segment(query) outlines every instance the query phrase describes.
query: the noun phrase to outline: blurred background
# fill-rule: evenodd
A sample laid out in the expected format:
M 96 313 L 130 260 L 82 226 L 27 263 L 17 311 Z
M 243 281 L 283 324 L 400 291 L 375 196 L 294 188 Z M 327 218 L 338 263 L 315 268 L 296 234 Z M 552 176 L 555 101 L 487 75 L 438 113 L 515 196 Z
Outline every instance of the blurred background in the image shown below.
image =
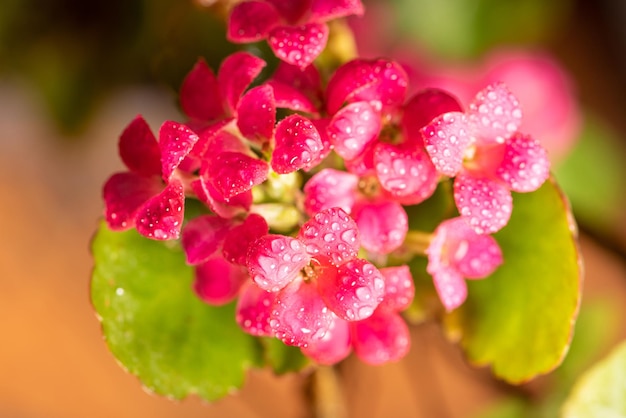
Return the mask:
M 117 139 L 125 125 L 141 112 L 154 130 L 166 119 L 182 119 L 175 94 L 183 78 L 200 55 L 214 68 L 236 47 L 224 41 L 225 2 L 202 0 L 3 0 L 0 6 L 0 356 L 0 417 L 20 418 L 137 417 L 307 417 L 301 376 L 274 377 L 269 371 L 251 371 L 242 392 L 209 406 L 196 399 L 174 402 L 145 393 L 138 380 L 119 367 L 101 337 L 99 325 L 89 301 L 89 281 L 92 264 L 88 246 L 102 212 L 101 186 L 110 174 L 123 167 L 117 156 Z M 361 55 L 369 57 L 385 55 L 400 60 L 412 77 L 412 89 L 436 85 L 448 88 L 466 103 L 488 80 L 504 79 L 523 103 L 526 130 L 545 143 L 553 157 L 555 175 L 569 196 L 580 227 L 585 273 L 583 304 L 570 354 L 558 371 L 516 388 L 493 379 L 488 371 L 467 367 L 457 346 L 447 342 L 436 324 L 425 324 L 413 330 L 413 349 L 403 361 L 374 369 L 349 358 L 341 369 L 350 417 L 553 417 L 577 376 L 626 337 L 626 111 L 626 2 L 619 0 L 508 0 L 366 0 L 366 16 L 349 20 Z

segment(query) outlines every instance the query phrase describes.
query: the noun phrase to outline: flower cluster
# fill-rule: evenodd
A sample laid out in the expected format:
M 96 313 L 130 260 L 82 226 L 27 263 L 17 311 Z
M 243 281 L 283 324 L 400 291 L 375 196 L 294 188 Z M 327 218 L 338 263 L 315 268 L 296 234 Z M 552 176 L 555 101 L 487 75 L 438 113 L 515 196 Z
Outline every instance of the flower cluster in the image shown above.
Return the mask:
M 159 128 L 158 141 L 142 117 L 135 118 L 120 136 L 119 152 L 129 171 L 113 174 L 104 186 L 105 218 L 111 230 L 134 229 L 151 240 L 180 240 L 188 263 L 195 267 L 194 291 L 208 304 L 236 303 L 236 320 L 243 330 L 255 336 L 275 337 L 321 363 L 334 364 L 353 352 L 366 363 L 379 364 L 401 358 L 409 348 L 409 332 L 401 313 L 411 305 L 416 288 L 405 256 L 428 256 L 428 271 L 444 308 L 449 311 L 461 306 L 467 295 L 466 279 L 487 278 L 504 260 L 493 234 L 505 226 L 512 211 L 511 192 L 535 191 L 548 177 L 549 165 L 545 151 L 537 141 L 518 131 L 522 112 L 516 99 L 501 82 L 489 85 L 477 94 L 465 111 L 454 96 L 440 89 L 426 89 L 408 97 L 408 75 L 395 61 L 355 59 L 340 66 L 326 78 L 312 63 L 323 48 L 328 36 L 327 19 L 363 12 L 360 0 L 314 0 L 299 2 L 269 0 L 240 2 L 231 12 L 228 37 L 235 42 L 250 42 L 266 39 L 281 62 L 268 78 L 258 80 L 266 62 L 248 52 L 236 52 L 225 59 L 216 75 L 202 59 L 198 61 L 181 85 L 180 104 L 188 119 L 181 122 L 167 121 Z M 408 244 L 409 222 L 406 207 L 428 200 L 441 182 L 453 181 L 453 193 L 459 216 L 443 221 L 430 236 L 426 250 L 417 251 Z M 202 208 L 186 214 L 184 203 L 196 200 Z

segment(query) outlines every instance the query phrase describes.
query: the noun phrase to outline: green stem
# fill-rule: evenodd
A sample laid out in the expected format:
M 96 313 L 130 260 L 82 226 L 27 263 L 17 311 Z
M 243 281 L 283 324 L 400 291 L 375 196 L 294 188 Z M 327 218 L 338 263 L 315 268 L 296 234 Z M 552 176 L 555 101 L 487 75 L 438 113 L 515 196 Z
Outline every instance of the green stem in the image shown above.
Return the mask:
M 431 241 L 432 237 L 432 233 L 429 233 L 420 231 L 410 230 L 407 234 L 404 243 L 404 247 L 409 250 L 413 253 L 417 255 L 426 255 L 426 251 Z

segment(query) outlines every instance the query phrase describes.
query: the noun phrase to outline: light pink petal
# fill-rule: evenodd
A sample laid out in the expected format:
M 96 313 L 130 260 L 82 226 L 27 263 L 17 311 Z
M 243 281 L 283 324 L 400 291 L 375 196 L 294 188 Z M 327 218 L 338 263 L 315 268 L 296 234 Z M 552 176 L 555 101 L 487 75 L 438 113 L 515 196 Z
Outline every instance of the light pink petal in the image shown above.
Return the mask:
M 268 44 L 278 58 L 290 64 L 301 68 L 305 68 L 313 63 L 313 62 L 322 51 L 326 45 L 329 32 L 328 27 L 323 23 L 308 23 L 299 27 L 283 26 L 279 26 L 270 31 L 268 39 Z
M 311 7 L 311 19 L 322 21 L 327 21 L 333 19 L 354 15 L 361 16 L 364 12 L 364 7 L 360 0 L 313 0 Z
M 383 299 L 385 288 L 383 276 L 377 268 L 366 260 L 358 258 L 346 262 L 336 268 L 330 267 L 323 269 L 318 276 L 318 289 L 327 306 L 340 318 L 349 321 L 359 321 L 371 316 Z
M 546 151 L 543 147 L 540 142 L 527 135 L 517 133 L 504 143 L 504 155 L 501 163 L 496 170 L 496 176 L 507 184 L 513 191 L 520 192 L 530 192 L 538 189 L 550 175 L 550 163 Z
M 292 0 L 265 0 L 271 4 L 277 9 L 279 13 L 287 22 L 292 23 L 298 22 L 311 7 L 311 0 L 300 0 L 296 1 Z
M 310 257 L 306 252 L 303 244 L 297 239 L 281 235 L 269 234 L 258 239 L 249 246 L 247 257 L 247 266 L 252 280 L 261 288 L 268 291 L 276 292 L 283 288 L 300 275 L 300 270 L 310 263 Z
M 331 120 L 327 128 L 327 133 L 335 151 L 344 159 L 351 160 L 362 154 L 368 144 L 377 139 L 382 126 L 380 114 L 368 102 L 356 102 L 348 105 L 335 114 Z
M 266 84 L 251 89 L 244 94 L 239 102 L 237 109 L 237 125 L 240 131 L 247 139 L 261 144 L 267 142 L 273 137 L 276 118 L 276 104 L 272 87 Z
M 507 224 L 512 211 L 512 198 L 511 193 L 506 185 L 484 177 L 476 177 L 467 172 L 463 172 L 454 180 L 454 198 L 460 214 L 477 233 L 482 234 L 488 234 L 495 233 Z
M 170 180 L 174 171 L 189 153 L 197 142 L 199 138 L 193 131 L 184 125 L 173 121 L 167 121 L 162 124 L 159 133 L 159 146 L 161 150 L 162 176 L 166 183 Z
M 351 323 L 352 342 L 355 353 L 359 359 L 368 364 L 373 365 L 381 365 L 390 362 L 398 361 L 408 353 L 410 346 L 410 337 L 408 327 L 402 317 L 397 313 L 381 311 L 376 311 L 372 316 L 365 320 Z
M 253 80 L 258 76 L 266 64 L 263 60 L 247 52 L 240 51 L 229 55 L 222 63 L 217 75 L 218 84 L 221 95 L 232 115 L 237 107 L 240 97 Z
M 302 68 L 287 63 L 283 61 L 279 61 L 278 66 L 272 77 L 272 80 L 289 86 L 304 94 L 312 100 L 319 100 L 322 92 L 322 85 L 320 73 L 314 65 L 312 65 Z
M 207 173 L 209 180 L 213 185 L 219 194 L 226 200 L 230 199 L 237 195 L 251 190 L 253 186 L 260 184 L 267 179 L 269 168 L 266 162 L 250 156 L 237 152 L 222 152 L 215 157 L 208 167 Z
M 413 300 L 415 292 L 415 288 L 412 275 L 407 265 L 400 266 L 380 268 L 379 271 L 383 275 L 385 283 L 385 292 L 383 300 L 379 306 L 379 310 L 384 309 L 389 311 L 398 312 L 405 310 L 409 307 Z
M 210 121 L 218 118 L 224 115 L 224 110 L 222 102 L 222 97 L 219 91 L 217 79 L 212 71 L 203 58 L 200 58 L 185 78 L 181 86 L 180 95 L 181 106 L 183 110 L 190 118 L 203 121 Z
M 244 192 L 232 197 L 226 201 L 224 199 L 211 183 L 202 177 L 191 182 L 190 186 L 197 198 L 202 202 L 220 217 L 229 219 L 245 213 L 250 209 L 252 202 L 252 195 L 251 191 Z
M 319 364 L 328 365 L 333 365 L 346 358 L 351 353 L 351 340 L 349 323 L 333 315 L 333 320 L 326 334 L 319 340 L 311 343 L 305 348 L 301 349 L 303 354 L 312 359 Z
M 241 287 L 248 277 L 246 271 L 242 267 L 231 264 L 222 258 L 218 257 L 209 260 L 197 266 L 195 270 L 194 290 L 200 299 L 210 305 L 216 306 L 220 306 L 233 301 L 238 294 Z
M 245 266 L 247 258 L 248 251 L 251 244 L 263 236 L 268 234 L 269 230 L 269 226 L 263 217 L 257 214 L 251 213 L 246 218 L 243 223 L 232 228 L 228 231 L 223 244 L 223 255 L 225 259 L 232 263 Z
M 360 247 L 359 234 L 356 223 L 341 208 L 333 207 L 319 212 L 312 216 L 301 228 L 297 237 L 305 244 L 307 253 L 320 262 L 326 262 L 336 265 L 340 265 L 346 261 L 355 258 Z
M 400 204 L 391 200 L 382 200 L 374 202 L 364 200 L 359 202 L 353 207 L 352 214 L 358 226 L 362 246 L 369 251 L 380 254 L 387 254 L 395 250 L 401 246 L 406 236 L 408 229 L 408 218 L 406 212 Z
M 426 153 L 420 148 L 413 145 L 395 145 L 380 142 L 376 145 L 374 153 L 374 163 L 378 180 L 383 188 L 393 196 L 402 199 L 403 204 L 418 204 L 430 197 L 434 192 L 438 184 L 439 174 Z
M 422 142 L 422 138 L 420 130 L 431 122 L 435 118 L 445 113 L 454 112 L 464 112 L 457 99 L 446 91 L 434 88 L 430 88 L 417 93 L 405 104 L 401 122 L 403 133 L 408 140 L 414 141 L 418 144 Z
M 323 146 L 320 135 L 314 125 L 306 118 L 297 114 L 293 114 L 283 119 L 277 124 L 275 136 L 276 145 L 272 155 L 271 165 L 273 170 L 280 174 L 286 174 L 301 169 L 310 169 L 313 163 L 317 161 Z
M 270 316 L 276 293 L 268 292 L 261 289 L 249 280 L 242 285 L 236 307 L 236 321 L 243 330 L 249 334 L 256 336 L 274 336 L 273 332 L 270 326 Z
M 424 144 L 433 164 L 440 173 L 450 177 L 454 176 L 462 169 L 464 154 L 471 141 L 467 118 L 463 113 L 455 112 L 446 113 L 436 118 L 422 129 Z
M 317 109 L 311 100 L 303 93 L 297 89 L 281 82 L 271 80 L 266 83 L 273 88 L 274 92 L 276 107 L 289 109 L 291 110 L 313 114 L 317 114 Z
M 277 338 L 289 345 L 300 347 L 306 347 L 310 344 L 321 340 L 329 330 L 333 322 L 333 314 L 327 307 L 317 291 L 315 284 L 306 282 L 299 278 L 277 293 L 270 319 L 270 325 Z
M 343 171 L 327 168 L 320 171 L 310 178 L 304 187 L 304 206 L 307 214 L 311 216 L 320 211 L 334 207 L 339 207 L 349 214 L 355 202 L 356 190 L 358 185 L 359 179 L 356 175 Z
M 447 311 L 452 311 L 463 303 L 467 296 L 467 286 L 462 275 L 454 266 L 450 265 L 448 250 L 448 246 L 450 239 L 448 235 L 448 226 L 452 224 L 445 220 L 437 229 L 426 252 L 428 258 L 427 271 L 433 278 L 435 288 L 443 305 Z
M 232 42 L 237 43 L 249 43 L 258 41 L 265 38 L 271 29 L 279 23 L 280 17 L 277 10 L 269 3 L 261 1 L 248 0 L 235 5 L 230 14 L 228 21 L 227 39 Z
M 114 173 L 106 182 L 103 189 L 103 197 L 105 204 L 105 219 L 110 229 L 115 230 L 125 230 L 135 226 L 135 215 L 137 210 L 152 197 L 158 194 L 163 187 L 160 178 L 156 176 L 145 177 L 131 172 Z
M 320 137 L 322 144 L 322 149 L 319 154 L 317 158 L 312 161 L 311 166 L 313 168 L 319 164 L 330 154 L 333 149 L 333 147 L 328 136 L 327 129 L 328 125 L 330 121 L 328 118 L 322 118 L 318 119 L 311 119 L 311 122 L 315 127 L 320 135 Z M 305 171 L 309 171 L 306 168 Z
M 137 211 L 136 218 L 136 227 L 138 232 L 146 237 L 158 240 L 165 240 L 178 239 L 182 225 L 184 213 L 184 201 L 183 184 L 174 178 L 161 193 L 153 197 L 149 200 Z
M 146 176 L 157 175 L 161 175 L 161 152 L 155 137 L 147 123 L 142 116 L 137 116 L 125 129 L 122 133 L 119 140 L 119 154 L 122 160 L 131 172 Z
M 231 221 L 212 215 L 204 215 L 195 218 L 187 222 L 182 232 L 181 244 L 186 256 L 186 260 L 188 264 L 195 265 L 205 262 L 221 247 L 231 225 Z
M 476 140 L 479 145 L 487 145 L 495 143 L 502 143 L 520 128 L 522 117 L 522 112 L 518 101 L 515 97 L 503 83 L 494 83 L 479 92 L 471 103 L 467 112 L 468 120 L 472 127 L 473 134 L 476 135 Z

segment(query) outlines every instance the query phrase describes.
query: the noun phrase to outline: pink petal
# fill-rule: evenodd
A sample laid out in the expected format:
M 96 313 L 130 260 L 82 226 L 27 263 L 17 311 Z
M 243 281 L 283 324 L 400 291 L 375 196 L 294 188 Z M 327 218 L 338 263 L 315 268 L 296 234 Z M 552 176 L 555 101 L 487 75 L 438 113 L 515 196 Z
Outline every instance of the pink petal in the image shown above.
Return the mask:
M 130 172 L 115 173 L 107 180 L 103 188 L 103 197 L 105 204 L 105 218 L 108 225 L 112 230 L 125 230 L 135 226 L 135 214 L 138 209 L 153 196 L 157 195 L 160 191 L 162 187 L 162 183 L 159 177 L 154 176 L 148 177 L 143 176 Z
M 453 310 L 463 304 L 467 297 L 467 286 L 465 281 L 460 272 L 452 268 L 443 265 L 441 268 L 434 271 L 429 270 L 429 272 L 433 277 L 435 288 L 443 305 L 448 312 Z
M 245 269 L 231 264 L 222 258 L 213 258 L 197 266 L 195 270 L 195 274 L 194 289 L 199 298 L 210 305 L 219 306 L 233 301 L 238 294 L 241 286 L 248 277 Z
M 406 236 L 408 229 L 408 218 L 406 212 L 400 204 L 394 201 L 388 200 L 381 200 L 375 202 L 364 200 L 357 203 L 353 208 L 352 214 L 358 226 L 362 246 L 369 251 L 380 254 L 387 254 L 395 250 L 401 246 Z
M 371 316 L 383 299 L 385 288 L 384 279 L 380 272 L 374 265 L 363 259 L 357 258 L 346 262 L 336 268 L 331 267 L 324 269 L 318 277 L 318 289 L 327 306 L 340 318 L 349 321 L 359 321 Z
M 308 97 L 297 89 L 281 82 L 271 80 L 266 83 L 273 88 L 274 92 L 276 107 L 314 114 L 318 112 L 315 106 Z
M 436 118 L 422 129 L 424 144 L 433 164 L 440 173 L 450 177 L 454 176 L 462 169 L 464 154 L 471 141 L 467 119 L 463 113 L 455 112 L 446 113 Z
M 359 179 L 356 175 L 343 171 L 327 168 L 320 171 L 307 181 L 303 189 L 305 194 L 304 201 L 304 206 L 307 214 L 311 216 L 320 211 L 334 207 L 338 207 L 349 214 L 355 202 L 355 197 Z
M 422 91 L 416 94 L 405 104 L 401 124 L 405 138 L 418 143 L 422 142 L 422 138 L 420 130 L 431 122 L 435 118 L 445 113 L 454 112 L 464 112 L 457 99 L 446 91 L 434 88 L 430 88 Z
M 338 265 L 357 256 L 360 244 L 357 226 L 353 219 L 348 216 L 346 212 L 336 206 L 317 213 L 302 226 L 297 237 L 306 245 L 306 252 L 320 262 L 328 262 L 334 265 Z
M 279 83 L 285 84 L 304 94 L 312 100 L 317 100 L 320 98 L 322 91 L 322 85 L 320 73 L 314 65 L 312 65 L 302 68 L 287 63 L 283 61 L 279 61 L 278 66 L 272 77 L 273 80 Z
M 364 12 L 364 7 L 360 0 L 313 0 L 311 7 L 311 18 L 315 20 L 326 21 L 347 16 L 354 15 L 361 16 Z
M 194 126 L 194 124 L 188 123 L 186 125 L 196 132 L 199 138 L 189 153 L 179 165 L 180 169 L 189 173 L 193 173 L 200 168 L 201 162 L 205 155 L 208 147 L 213 142 L 215 137 L 223 132 L 222 129 L 234 120 L 231 118 L 227 118 L 200 128 Z M 245 146 L 241 148 L 245 150 Z
M 270 316 L 276 293 L 268 292 L 261 289 L 252 282 L 248 281 L 242 285 L 236 307 L 236 321 L 243 330 L 249 334 L 256 336 L 273 336 L 273 332 L 270 326 Z
M 227 200 L 241 193 L 251 190 L 253 186 L 260 184 L 267 179 L 269 168 L 266 162 L 246 155 L 238 152 L 224 152 L 217 155 L 208 167 L 208 172 L 209 180 L 225 200 Z
M 379 269 L 384 278 L 385 284 L 385 292 L 383 300 L 379 306 L 379 310 L 384 309 L 389 311 L 398 312 L 405 310 L 409 307 L 413 300 L 415 292 L 415 288 L 412 275 L 408 266 L 403 265 L 394 267 L 387 267 Z
M 125 129 L 121 135 L 119 141 L 119 153 L 122 160 L 130 171 L 146 176 L 157 175 L 161 175 L 161 152 L 155 137 L 147 123 L 142 116 L 137 116 Z
M 304 25 L 296 27 L 284 26 L 279 26 L 270 31 L 268 39 L 268 44 L 278 58 L 292 65 L 304 68 L 312 64 L 312 63 L 322 51 L 326 45 L 329 31 L 325 23 L 309 23 Z
M 185 78 L 181 86 L 180 95 L 181 106 L 183 110 L 190 118 L 203 121 L 210 121 L 218 118 L 224 115 L 224 109 L 222 103 L 222 97 L 219 93 L 218 84 L 217 80 L 213 72 L 202 57 L 200 58 Z
M 512 211 L 512 197 L 510 191 L 504 184 L 482 177 L 475 177 L 465 171 L 455 178 L 454 187 L 454 197 L 458 210 L 461 215 L 478 234 L 488 234 L 495 233 L 507 224 Z
M 270 30 L 277 25 L 280 20 L 280 16 L 275 8 L 267 2 L 261 1 L 248 0 L 237 4 L 233 8 L 229 17 L 228 24 L 227 39 L 232 42 L 239 43 L 249 43 L 258 41 L 265 38 Z
M 200 178 L 191 182 L 191 188 L 198 199 L 211 209 L 214 213 L 223 218 L 229 219 L 247 212 L 250 208 L 252 203 L 252 195 L 251 191 L 241 193 L 231 198 L 226 202 L 213 185 L 204 178 Z
M 301 169 L 307 169 L 311 168 L 314 161 L 317 161 L 323 146 L 319 133 L 312 123 L 307 119 L 297 114 L 293 114 L 283 119 L 277 124 L 275 136 L 276 145 L 272 155 L 271 165 L 273 170 L 280 174 L 286 174 Z
M 478 144 L 485 145 L 496 143 L 502 143 L 520 128 L 522 117 L 522 112 L 518 101 L 515 97 L 503 83 L 494 83 L 479 92 L 469 106 L 469 109 L 467 113 L 469 122 L 472 126 Z
M 204 215 L 195 218 L 187 222 L 182 232 L 181 244 L 186 256 L 186 260 L 188 264 L 195 265 L 205 262 L 221 247 L 231 225 L 231 221 L 212 215 Z
M 357 102 L 348 105 L 334 115 L 329 124 L 327 130 L 330 140 L 333 145 L 335 151 L 343 158 L 349 160 L 353 159 L 362 154 L 368 144 L 377 139 L 382 126 L 380 114 L 367 102 Z
M 220 153 L 225 152 L 236 152 L 245 154 L 249 152 L 249 146 L 240 138 L 232 133 L 226 128 L 222 127 L 208 138 L 205 152 L 202 157 L 210 160 Z
M 313 160 L 311 166 L 315 167 L 325 159 L 329 155 L 333 148 L 327 133 L 327 128 L 330 121 L 328 118 L 320 118 L 318 119 L 310 119 L 311 122 L 315 127 L 319 133 L 322 144 L 322 149 L 319 154 L 317 158 Z
M 513 191 L 520 192 L 530 192 L 538 189 L 550 175 L 550 162 L 547 156 L 547 152 L 538 141 L 529 136 L 517 133 L 505 142 L 505 146 L 503 160 L 496 170 L 496 176 L 507 184 Z
M 398 361 L 408 353 L 410 346 L 410 337 L 408 327 L 400 315 L 392 312 L 376 311 L 372 316 L 365 320 L 351 323 L 352 339 L 353 347 L 356 355 L 364 362 L 371 365 L 381 365 L 390 362 Z
M 310 262 L 310 257 L 306 252 L 303 244 L 298 240 L 294 238 L 280 235 L 270 234 L 262 237 L 258 239 L 249 246 L 247 258 L 247 266 L 252 280 L 261 288 L 268 291 L 276 292 L 285 287 L 302 273 L 299 272 Z
M 174 171 L 189 153 L 197 142 L 199 138 L 194 132 L 184 125 L 173 121 L 167 121 L 162 124 L 159 133 L 159 145 L 161 152 L 162 174 L 164 181 L 167 182 L 171 179 Z
M 321 340 L 329 330 L 333 322 L 333 314 L 326 306 L 319 294 L 315 285 L 299 279 L 294 281 L 277 294 L 271 314 L 270 325 L 276 336 L 287 345 L 306 347 L 310 344 Z
M 427 154 L 420 148 L 413 145 L 409 146 L 403 145 L 398 146 L 386 143 L 378 143 L 375 148 L 374 155 L 374 163 L 378 180 L 383 188 L 395 197 L 401 198 L 404 204 L 418 204 L 433 195 L 438 183 L 439 175 Z
M 319 364 L 328 365 L 333 365 L 346 358 L 351 353 L 351 340 L 349 323 L 333 315 L 333 320 L 326 334 L 319 340 L 311 343 L 305 348 L 301 349 L 303 354 L 312 359 Z
M 265 0 L 271 4 L 277 9 L 279 13 L 286 21 L 290 23 L 294 23 L 300 20 L 306 12 L 310 9 L 311 5 L 311 0 L 300 0 L 296 1 L 292 0 Z
M 239 102 L 237 109 L 237 125 L 241 133 L 248 139 L 261 144 L 269 141 L 274 135 L 274 126 L 276 119 L 276 104 L 272 87 L 268 85 L 262 85 L 253 88 L 244 94 Z
M 374 155 L 376 146 L 379 141 L 372 141 L 367 145 L 359 156 L 353 159 L 348 160 L 344 160 L 344 164 L 347 171 L 363 178 L 368 177 L 375 177 L 376 175 L 374 165 Z
M 263 236 L 268 234 L 269 230 L 269 226 L 263 217 L 254 213 L 250 213 L 246 218 L 243 223 L 232 228 L 230 230 L 226 236 L 223 245 L 223 255 L 225 259 L 232 263 L 246 266 L 246 261 L 249 248 L 252 243 Z
M 240 97 L 253 80 L 258 76 L 266 64 L 263 60 L 249 53 L 240 51 L 242 52 L 236 52 L 228 56 L 222 63 L 218 72 L 217 80 L 221 96 L 225 102 L 232 115 L 237 107 Z
M 136 227 L 138 232 L 146 237 L 158 240 L 163 240 L 178 239 L 182 225 L 184 213 L 184 199 L 183 186 L 180 181 L 173 179 L 160 194 L 153 197 L 149 200 L 137 211 L 136 218 Z

